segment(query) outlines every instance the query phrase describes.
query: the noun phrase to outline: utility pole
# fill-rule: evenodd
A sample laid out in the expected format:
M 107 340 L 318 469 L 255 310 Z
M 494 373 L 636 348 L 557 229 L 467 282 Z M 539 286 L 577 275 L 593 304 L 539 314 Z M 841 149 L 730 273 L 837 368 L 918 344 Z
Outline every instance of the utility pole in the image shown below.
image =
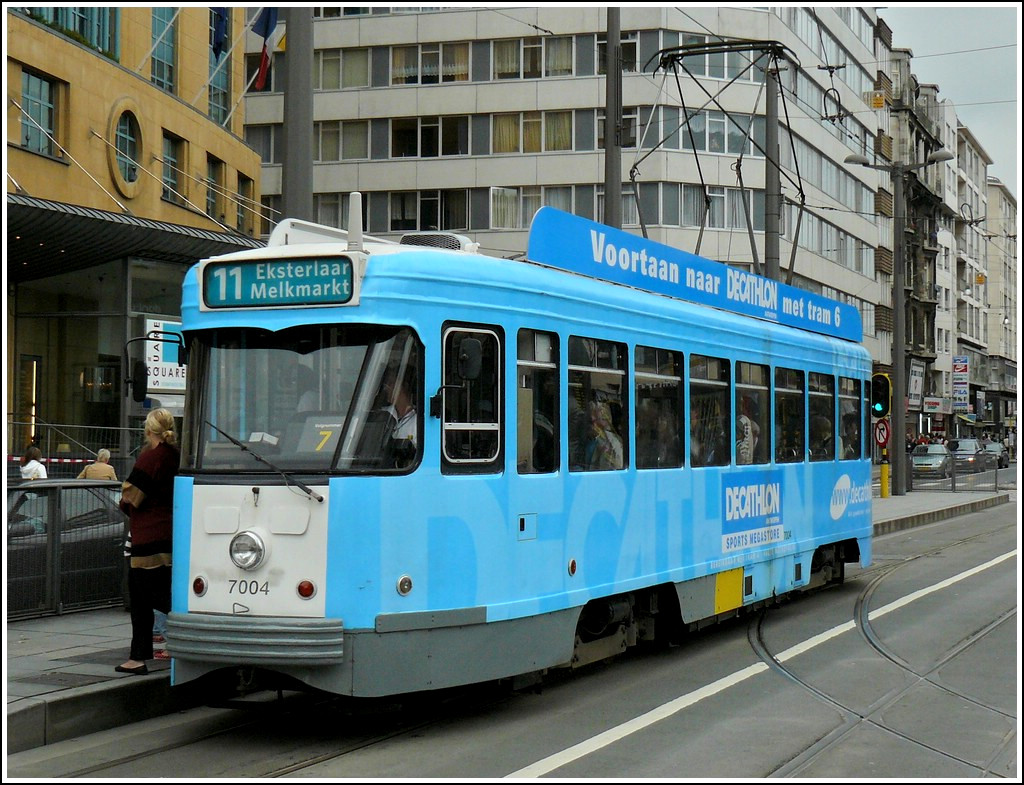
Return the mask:
M 779 155 L 778 100 L 780 86 L 776 64 L 778 60 L 772 59 L 766 71 L 765 168 L 765 231 L 764 235 L 765 277 L 777 281 L 781 280 L 780 265 L 780 235 L 782 198 Z
M 621 228 L 622 222 L 621 195 L 621 128 L 622 106 L 622 74 L 620 8 L 610 6 L 607 10 L 606 49 L 606 102 L 604 143 L 605 141 L 605 170 L 604 223 L 614 228 Z
M 313 42 L 312 9 L 307 7 L 285 7 L 284 11 L 287 39 L 287 71 L 284 96 L 282 191 L 282 217 L 314 221 L 313 198 L 312 194 L 313 184 L 313 105 L 312 82 Z

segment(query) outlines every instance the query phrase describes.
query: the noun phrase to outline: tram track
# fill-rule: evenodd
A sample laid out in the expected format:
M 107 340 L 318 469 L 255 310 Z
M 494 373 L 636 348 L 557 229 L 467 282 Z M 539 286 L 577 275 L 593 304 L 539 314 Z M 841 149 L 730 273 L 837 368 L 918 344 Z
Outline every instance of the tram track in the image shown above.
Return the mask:
M 221 712 L 198 723 L 192 721 L 176 740 L 149 746 L 145 749 L 107 757 L 103 762 L 62 773 L 62 777 L 98 777 L 147 760 L 159 761 L 170 754 L 193 750 L 195 759 L 202 759 L 204 745 L 219 741 L 229 748 L 244 743 L 251 736 L 258 736 L 263 762 L 249 761 L 249 769 L 237 776 L 271 778 L 288 776 L 375 746 L 420 733 L 468 711 L 486 710 L 508 699 L 509 690 L 481 690 L 477 688 L 455 688 L 441 696 L 410 695 L 405 699 L 354 699 L 345 697 L 299 693 L 277 700 L 253 704 L 230 701 L 218 704 L 216 709 L 234 712 L 230 714 Z M 295 728 L 311 728 L 295 747 Z M 291 735 L 282 731 L 291 727 Z
M 991 534 L 987 532 L 958 540 L 871 571 L 876 574 L 858 594 L 854 608 L 854 623 L 861 637 L 878 656 L 897 667 L 909 677 L 907 683 L 863 711 L 847 705 L 800 676 L 773 653 L 765 640 L 765 626 L 768 616 L 767 609 L 761 610 L 748 624 L 748 640 L 753 651 L 770 669 L 836 710 L 841 718 L 841 724 L 799 755 L 768 775 L 774 777 L 798 776 L 826 753 L 864 725 L 869 725 L 880 732 L 898 737 L 907 742 L 961 764 L 981 776 L 992 776 L 991 767 L 1014 737 L 1010 733 L 992 756 L 981 765 L 893 728 L 875 719 L 924 684 L 981 709 L 1015 721 L 1015 715 L 958 690 L 951 689 L 935 678 L 935 674 L 945 665 L 984 639 L 1017 614 L 1016 607 L 1005 612 L 965 637 L 931 661 L 927 669 L 915 668 L 885 644 L 871 621 L 871 600 L 878 588 L 899 569 L 920 559 L 933 556 Z

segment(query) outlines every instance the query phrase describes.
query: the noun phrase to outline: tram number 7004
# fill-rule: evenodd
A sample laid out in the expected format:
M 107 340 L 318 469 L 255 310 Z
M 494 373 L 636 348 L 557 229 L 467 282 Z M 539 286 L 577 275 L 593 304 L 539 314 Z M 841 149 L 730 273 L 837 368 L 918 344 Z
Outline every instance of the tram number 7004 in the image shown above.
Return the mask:
M 235 579 L 229 579 L 229 594 L 250 595 L 260 594 L 269 595 L 269 585 L 266 581 L 261 584 L 255 580 L 248 581 Z

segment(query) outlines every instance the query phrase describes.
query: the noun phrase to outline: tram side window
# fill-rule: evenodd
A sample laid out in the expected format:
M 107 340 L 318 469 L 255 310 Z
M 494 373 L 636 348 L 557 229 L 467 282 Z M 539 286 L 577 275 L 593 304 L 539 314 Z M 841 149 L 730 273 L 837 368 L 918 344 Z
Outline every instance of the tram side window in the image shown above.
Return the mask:
M 518 334 L 517 375 L 517 465 L 519 474 L 547 473 L 557 471 L 559 463 L 558 335 L 522 328 Z
M 763 464 L 768 462 L 771 427 L 770 420 L 769 390 L 770 372 L 768 366 L 743 362 L 736 362 L 735 404 L 736 416 L 736 464 Z
M 730 369 L 728 360 L 698 355 L 691 355 L 689 367 L 690 371 L 690 430 L 689 437 L 691 466 L 717 466 L 729 464 L 731 460 L 731 441 L 726 433 L 731 424 L 730 387 Z
M 502 364 L 501 353 L 502 335 L 500 328 L 452 326 L 443 327 L 443 411 L 442 434 L 443 470 L 447 473 L 473 473 L 501 471 Z
M 638 345 L 635 350 L 635 425 L 636 465 L 638 469 L 682 467 L 683 463 L 684 441 L 682 430 L 683 412 L 682 358 L 681 353 Z
M 862 436 L 861 427 L 863 422 L 861 400 L 861 384 L 860 380 L 840 376 L 839 380 L 840 432 L 840 452 L 839 456 L 841 460 L 853 460 L 861 458 L 862 446 Z
M 810 440 L 810 461 L 834 460 L 835 456 L 835 379 L 830 375 L 811 372 L 808 376 L 808 393 Z
M 804 458 L 804 411 L 804 375 L 802 371 L 784 368 L 775 368 L 775 454 L 777 463 L 803 462 Z
M 626 467 L 628 423 L 626 364 L 626 350 L 623 344 L 598 339 L 569 336 L 568 393 L 569 467 L 571 471 L 593 471 L 622 469 Z

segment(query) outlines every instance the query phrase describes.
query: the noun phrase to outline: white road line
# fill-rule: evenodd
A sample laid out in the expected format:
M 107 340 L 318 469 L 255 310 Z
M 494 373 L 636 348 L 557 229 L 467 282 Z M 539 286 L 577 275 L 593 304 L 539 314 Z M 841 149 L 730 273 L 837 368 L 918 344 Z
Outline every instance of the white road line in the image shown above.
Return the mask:
M 677 713 L 682 710 L 744 681 L 768 669 L 765 663 L 755 663 L 690 693 L 679 697 L 626 722 L 512 773 L 507 778 L 537 778 L 627 737 Z M 877 619 L 928 595 L 945 588 L 1017 556 L 1018 551 L 1014 550 L 927 588 L 917 591 L 869 613 L 869 619 Z M 776 657 L 781 663 L 808 651 L 839 635 L 854 629 L 856 625 L 850 620 L 787 649 Z

